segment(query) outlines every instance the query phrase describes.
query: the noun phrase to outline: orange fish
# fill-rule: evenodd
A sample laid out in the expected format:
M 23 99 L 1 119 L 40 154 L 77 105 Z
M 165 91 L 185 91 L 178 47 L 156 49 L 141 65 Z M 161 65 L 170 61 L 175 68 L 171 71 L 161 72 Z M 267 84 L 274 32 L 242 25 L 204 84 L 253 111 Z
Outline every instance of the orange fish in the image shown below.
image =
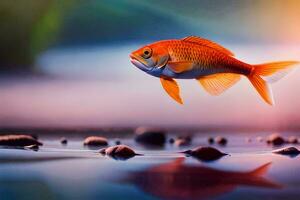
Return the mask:
M 180 95 L 180 90 L 178 85 L 174 79 L 196 79 L 210 95 L 219 95 L 239 81 L 242 75 L 246 76 L 250 81 L 260 95 L 268 104 L 273 105 L 274 103 L 272 92 L 269 84 L 278 80 L 288 73 L 297 62 L 295 61 L 284 61 L 253 65 L 240 61 L 234 57 L 233 53 L 220 45 L 206 39 L 194 36 L 190 36 L 185 38 L 177 40 L 165 40 L 156 42 L 145 46 L 131 53 L 130 57 L 133 64 L 143 71 L 153 76 L 160 78 L 162 86 L 169 95 L 180 104 L 184 104 Z

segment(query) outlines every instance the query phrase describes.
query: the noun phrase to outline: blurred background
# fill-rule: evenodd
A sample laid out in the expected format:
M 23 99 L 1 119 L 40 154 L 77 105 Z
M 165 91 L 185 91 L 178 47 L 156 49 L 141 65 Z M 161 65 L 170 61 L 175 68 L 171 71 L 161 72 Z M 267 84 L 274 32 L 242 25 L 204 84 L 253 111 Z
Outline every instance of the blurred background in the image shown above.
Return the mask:
M 167 96 L 161 86 L 159 80 L 140 71 L 131 64 L 128 56 L 130 52 L 148 43 L 164 39 L 182 38 L 191 35 L 195 35 L 216 41 L 234 52 L 238 58 L 250 64 L 280 60 L 300 60 L 300 0 L 185 0 L 83 0 L 30 0 L 22 1 L 0 0 L 0 127 L 101 127 L 105 126 L 126 127 L 144 125 L 148 126 L 201 127 L 237 127 L 265 129 L 296 129 L 300 128 L 299 99 L 300 70 L 296 69 L 284 79 L 273 85 L 276 106 L 272 108 L 263 102 L 248 81 L 244 79 L 220 96 L 214 97 L 208 95 L 194 80 L 179 80 L 185 105 L 180 106 Z

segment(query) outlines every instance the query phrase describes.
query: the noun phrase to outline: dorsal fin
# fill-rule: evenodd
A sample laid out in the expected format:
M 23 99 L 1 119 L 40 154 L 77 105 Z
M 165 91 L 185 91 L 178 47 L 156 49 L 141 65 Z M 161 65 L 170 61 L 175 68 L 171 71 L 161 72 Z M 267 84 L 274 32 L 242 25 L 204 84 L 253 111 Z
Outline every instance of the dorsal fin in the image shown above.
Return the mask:
M 181 40 L 186 41 L 196 43 L 200 45 L 201 45 L 205 46 L 210 47 L 226 54 L 230 56 L 234 56 L 234 54 L 232 52 L 218 44 L 209 40 L 195 36 L 189 36 L 184 38 Z
M 212 95 L 218 95 L 220 94 L 232 86 L 241 79 L 239 74 L 227 73 L 218 73 L 212 75 L 201 77 L 197 79 L 206 91 Z

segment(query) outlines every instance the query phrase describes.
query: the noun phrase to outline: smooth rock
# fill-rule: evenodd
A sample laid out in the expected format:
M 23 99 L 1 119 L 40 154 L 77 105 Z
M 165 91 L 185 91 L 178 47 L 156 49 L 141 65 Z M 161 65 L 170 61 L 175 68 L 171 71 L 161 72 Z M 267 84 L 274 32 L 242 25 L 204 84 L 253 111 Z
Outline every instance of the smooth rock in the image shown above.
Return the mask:
M 121 143 L 121 141 L 120 140 L 116 140 L 115 143 L 116 145 L 120 145 Z
M 66 145 L 68 142 L 66 138 L 64 137 L 63 136 L 60 140 L 61 144 L 62 144 Z
M 188 155 L 196 158 L 203 161 L 211 161 L 216 160 L 228 154 L 222 152 L 215 148 L 211 147 L 197 147 L 197 148 L 190 150 L 189 150 L 182 152 Z
M 187 141 L 185 142 L 191 143 L 192 141 L 192 136 L 188 135 L 181 135 L 183 136 L 178 136 L 177 140 L 178 139 L 181 139 Z
M 273 153 L 284 155 L 291 155 L 291 156 L 300 154 L 300 152 L 297 148 L 293 147 L 286 147 L 288 148 L 284 148 L 273 151 Z
M 165 132 L 161 130 L 151 129 L 142 128 L 138 128 L 136 131 L 135 141 L 142 144 L 147 145 L 159 145 L 161 146 L 165 144 L 166 140 Z
M 104 155 L 106 155 L 118 160 L 126 160 L 135 156 L 135 155 L 139 155 L 141 154 L 136 154 L 134 150 L 129 147 L 125 145 L 115 145 L 117 146 L 113 146 L 103 149 L 102 149 L 98 152 Z
M 173 144 L 175 142 L 174 138 L 170 138 L 169 141 L 170 144 Z
M 186 146 L 191 144 L 192 143 L 188 140 L 184 139 L 176 139 L 174 143 L 175 145 L 179 147 L 182 146 Z
M 285 140 L 278 134 L 272 134 L 267 138 L 267 142 L 268 144 L 277 145 L 281 145 L 285 143 Z
M 213 137 L 209 137 L 208 139 L 208 143 L 211 144 L 213 144 L 215 142 Z
M 84 145 L 89 146 L 107 146 L 108 144 L 108 142 L 106 138 L 97 136 L 91 136 L 87 137 L 84 141 Z
M 38 151 L 39 150 L 39 146 L 35 144 L 33 145 L 26 146 L 23 148 L 35 151 Z
M 256 140 L 259 142 L 263 142 L 264 139 L 262 137 L 258 136 L 257 138 L 256 136 Z
M 33 136 L 27 135 L 2 135 L 4 136 L 0 136 L 0 145 L 7 146 L 20 146 L 25 147 L 23 146 L 38 145 L 42 145 L 42 143 L 32 137 Z
M 294 144 L 298 144 L 299 142 L 298 138 L 294 136 L 290 136 L 287 141 L 289 143 Z
M 226 138 L 219 136 L 215 138 L 216 143 L 222 145 L 226 145 L 228 141 L 227 140 Z

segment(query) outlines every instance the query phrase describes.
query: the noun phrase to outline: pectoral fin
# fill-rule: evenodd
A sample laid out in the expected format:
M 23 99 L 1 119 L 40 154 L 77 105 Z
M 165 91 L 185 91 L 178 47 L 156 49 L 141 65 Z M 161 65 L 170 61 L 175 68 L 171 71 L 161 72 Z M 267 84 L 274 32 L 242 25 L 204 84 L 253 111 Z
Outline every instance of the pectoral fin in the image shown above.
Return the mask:
M 217 73 L 219 74 L 215 74 L 207 76 L 201 77 L 197 79 L 206 91 L 212 95 L 218 95 L 220 94 L 232 86 L 241 79 L 239 74 L 227 73 Z
M 179 73 L 191 70 L 193 68 L 194 64 L 193 62 L 183 61 L 178 62 L 174 62 L 170 61 L 170 63 L 169 61 L 167 65 L 173 72 L 178 73 Z
M 171 78 L 163 77 L 161 77 L 160 80 L 162 85 L 164 89 L 169 95 L 171 97 L 180 104 L 183 104 L 183 102 L 180 96 L 180 89 L 176 81 Z

